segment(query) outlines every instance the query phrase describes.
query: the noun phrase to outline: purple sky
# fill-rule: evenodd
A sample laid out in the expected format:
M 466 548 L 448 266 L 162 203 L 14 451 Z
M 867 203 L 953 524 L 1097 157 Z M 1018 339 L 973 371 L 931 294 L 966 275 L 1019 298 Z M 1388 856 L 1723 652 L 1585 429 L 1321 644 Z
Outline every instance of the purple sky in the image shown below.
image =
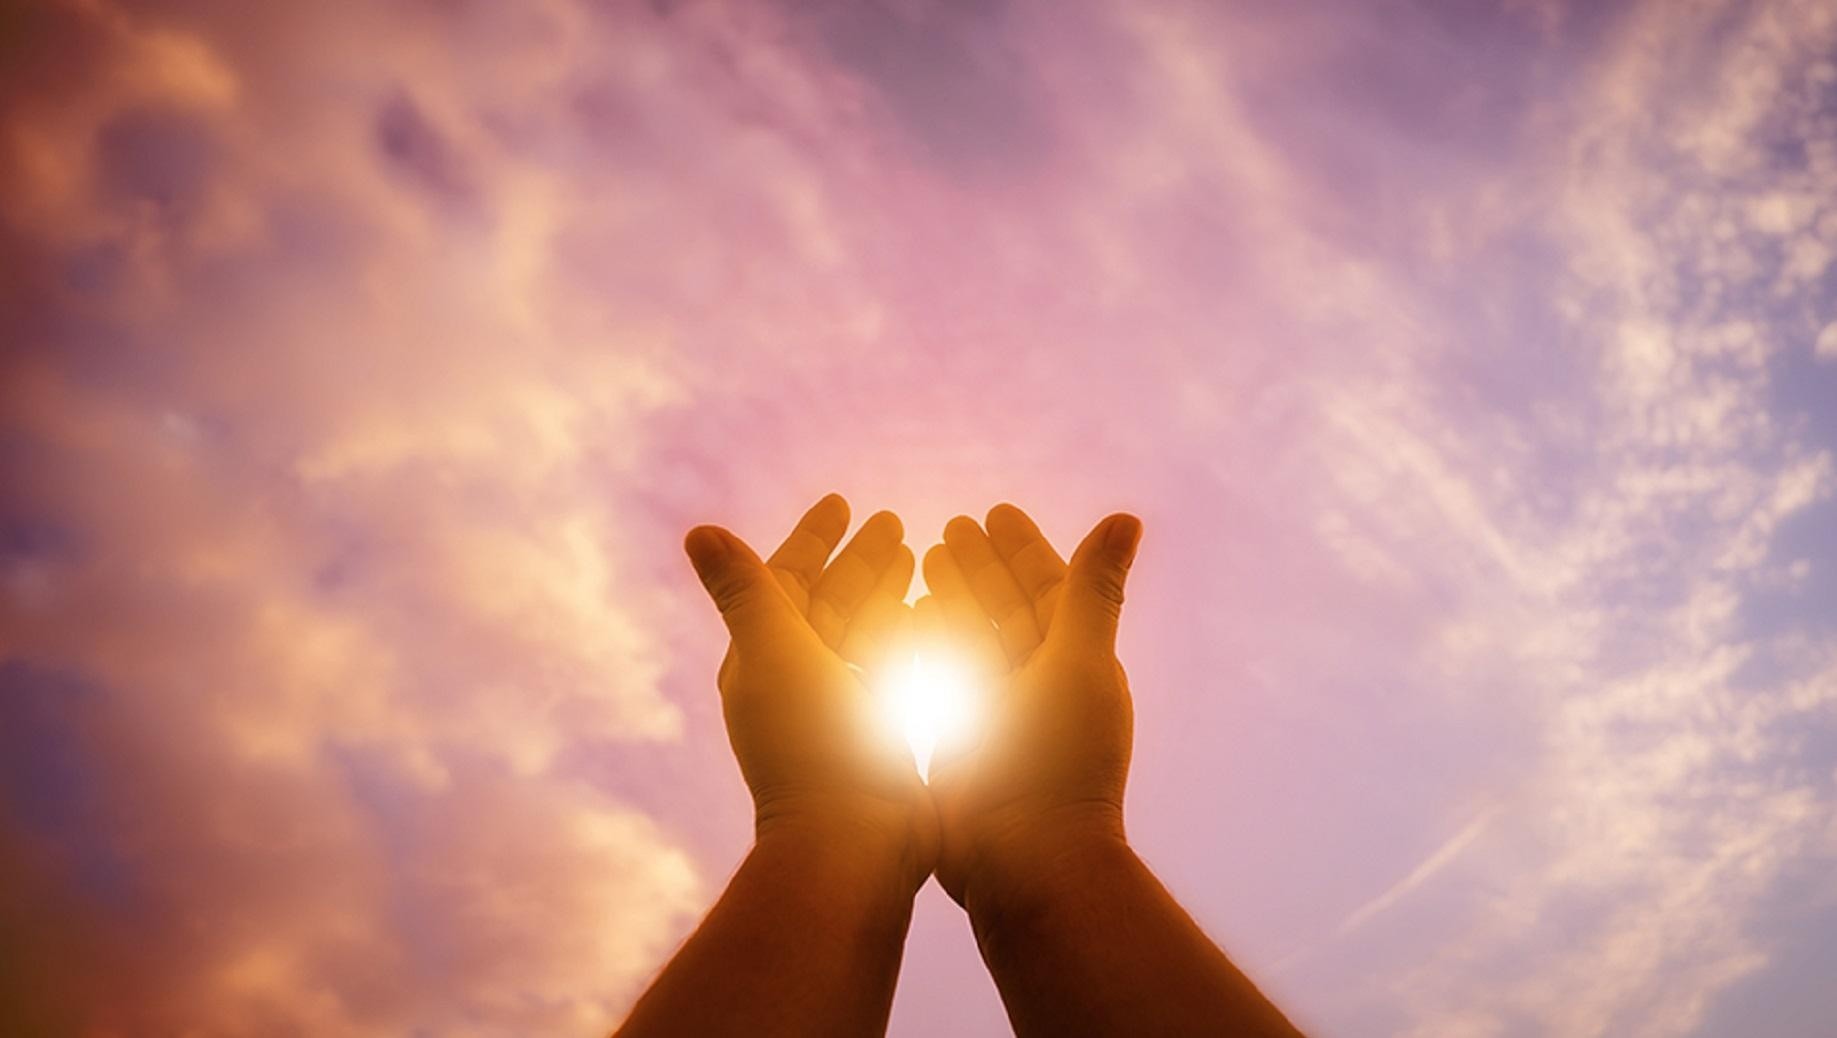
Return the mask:
M 364 5 L 40 0 L 0 16 L 0 1007 L 48 1031 L 78 1033 L 592 1034 L 614 1023 L 720 887 L 749 840 L 748 804 L 720 728 L 713 678 L 724 638 L 677 548 L 689 524 L 719 520 L 765 546 L 824 491 L 900 512 L 921 552 L 949 516 L 1015 500 L 1065 545 L 1112 508 L 1147 522 L 1121 643 L 1139 703 L 1129 822 L 1137 846 L 1213 936 L 1305 1026 L 1326 1036 L 1827 1035 L 1837 1003 L 1837 177 L 1837 7 L 1818 0 L 1461 3 L 403 2 Z M 962 916 L 933 886 L 921 896 L 893 1020 L 897 1035 L 1006 1033 Z

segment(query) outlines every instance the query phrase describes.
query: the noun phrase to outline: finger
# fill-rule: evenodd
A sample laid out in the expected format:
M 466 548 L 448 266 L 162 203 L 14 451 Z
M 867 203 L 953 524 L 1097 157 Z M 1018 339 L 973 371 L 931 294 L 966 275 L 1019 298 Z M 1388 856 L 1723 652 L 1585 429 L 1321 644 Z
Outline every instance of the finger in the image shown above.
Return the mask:
M 945 525 L 944 540 L 976 599 L 996 625 L 1006 655 L 1012 663 L 1020 663 L 1040 643 L 1042 636 L 1032 602 L 1021 589 L 1007 565 L 997 554 L 983 528 L 968 516 L 958 516 Z
M 839 494 L 831 493 L 816 502 L 801 518 L 784 541 L 766 561 L 801 614 L 807 611 L 811 591 L 820 579 L 827 561 L 847 529 L 849 520 L 849 505 Z
M 963 635 L 957 630 L 943 599 L 934 592 L 922 596 L 913 604 L 905 633 L 905 639 L 900 645 L 900 651 L 915 657 L 931 657 L 935 659 L 960 658 L 964 656 Z
M 993 507 L 987 515 L 986 526 L 991 546 L 1007 565 L 1021 591 L 1033 603 L 1038 627 L 1043 634 L 1049 629 L 1067 571 L 1067 565 L 1026 513 L 1012 504 L 1003 503 Z
M 1062 626 L 1072 635 L 1107 650 L 1113 650 L 1116 630 L 1124 599 L 1124 584 L 1141 536 L 1141 522 L 1133 516 L 1121 513 L 1107 517 L 1096 525 L 1075 551 L 1070 564 L 1052 636 L 1057 637 Z
M 811 592 L 808 614 L 812 626 L 827 645 L 834 649 L 839 646 L 853 612 L 873 589 L 883 573 L 896 559 L 902 546 L 903 527 L 897 516 L 886 510 L 871 516 L 821 575 Z
M 911 649 L 916 652 L 928 651 L 946 644 L 946 626 L 941 605 L 935 595 L 928 594 L 921 597 L 913 604 L 909 630 Z
M 898 641 L 903 625 L 908 621 L 910 609 L 904 602 L 915 565 L 912 549 L 902 544 L 897 546 L 895 560 L 884 569 L 876 586 L 851 617 L 838 650 L 843 659 L 871 672 L 885 663 Z
M 800 624 L 793 601 L 765 563 L 737 536 L 717 526 L 697 526 L 685 538 L 684 547 L 699 578 L 721 614 L 736 646 L 750 640 L 781 636 L 789 625 Z
M 923 563 L 925 580 L 932 597 L 936 597 L 945 629 L 955 654 L 962 656 L 982 674 L 1003 674 L 1009 669 L 1007 657 L 993 623 L 975 598 L 960 568 L 946 545 L 939 544 L 927 551 Z

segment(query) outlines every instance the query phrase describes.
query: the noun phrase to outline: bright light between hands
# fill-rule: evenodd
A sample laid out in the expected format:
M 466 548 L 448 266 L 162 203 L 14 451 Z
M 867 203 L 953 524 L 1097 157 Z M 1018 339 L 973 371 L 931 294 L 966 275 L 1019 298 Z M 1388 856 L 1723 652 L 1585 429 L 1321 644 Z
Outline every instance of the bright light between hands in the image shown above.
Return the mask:
M 960 740 L 972 733 L 981 713 L 980 695 L 968 669 L 948 656 L 920 653 L 888 665 L 875 681 L 883 717 L 903 735 L 909 745 L 919 774 L 928 781 L 930 761 L 939 743 Z

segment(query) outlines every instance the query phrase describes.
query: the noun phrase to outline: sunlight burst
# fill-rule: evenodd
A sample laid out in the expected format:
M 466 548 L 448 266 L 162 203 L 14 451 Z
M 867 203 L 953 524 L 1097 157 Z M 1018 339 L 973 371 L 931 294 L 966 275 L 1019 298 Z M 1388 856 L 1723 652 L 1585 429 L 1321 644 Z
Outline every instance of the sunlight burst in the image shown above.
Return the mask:
M 980 715 L 978 692 L 968 668 L 948 656 L 918 652 L 910 658 L 890 665 L 883 673 L 878 684 L 883 716 L 905 737 L 920 775 L 928 781 L 932 755 L 941 742 L 961 740 L 973 731 Z

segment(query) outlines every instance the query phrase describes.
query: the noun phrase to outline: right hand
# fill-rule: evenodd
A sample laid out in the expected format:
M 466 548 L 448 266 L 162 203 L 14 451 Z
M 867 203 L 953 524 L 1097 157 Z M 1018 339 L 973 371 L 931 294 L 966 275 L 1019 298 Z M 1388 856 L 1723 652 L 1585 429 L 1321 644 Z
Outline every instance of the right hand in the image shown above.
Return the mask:
M 931 771 L 930 790 L 938 811 L 942 840 L 936 874 L 945 890 L 963 906 L 1000 899 L 1038 871 L 1094 842 L 1123 842 L 1122 804 L 1132 742 L 1132 707 L 1125 674 L 1113 651 L 1125 580 L 1141 534 L 1140 520 L 1120 513 L 1097 523 L 1066 563 L 1022 510 L 1004 503 L 989 511 L 986 529 L 965 515 L 953 519 L 922 564 L 930 593 L 914 606 L 919 637 L 946 639 L 958 653 L 968 652 L 988 680 L 987 718 L 980 741 L 972 747 L 940 747 Z

